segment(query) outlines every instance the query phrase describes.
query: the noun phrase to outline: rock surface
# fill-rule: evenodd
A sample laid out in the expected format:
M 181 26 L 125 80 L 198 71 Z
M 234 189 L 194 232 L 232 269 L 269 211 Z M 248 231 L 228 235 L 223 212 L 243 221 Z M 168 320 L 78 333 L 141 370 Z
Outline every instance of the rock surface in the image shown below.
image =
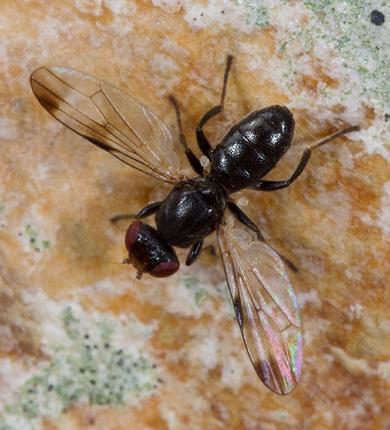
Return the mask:
M 0 430 L 56 429 L 243 429 L 247 430 L 298 429 L 384 429 L 390 426 L 388 409 L 390 357 L 389 323 L 390 227 L 389 109 L 390 95 L 390 9 L 384 2 L 344 1 L 165 0 L 1 1 L 0 10 Z M 195 148 L 194 130 L 201 115 L 219 101 L 224 62 L 228 52 L 235 56 L 225 113 L 206 127 L 211 141 L 217 143 L 232 123 L 251 111 L 272 104 L 287 104 L 297 120 L 295 143 L 270 178 L 288 178 L 306 145 L 346 125 L 360 124 L 362 130 L 316 151 L 303 175 L 290 188 L 274 193 L 242 192 L 249 203 L 245 210 L 259 224 L 269 242 L 299 266 L 298 274 L 290 273 L 300 303 L 304 332 L 303 378 L 292 395 L 282 398 L 268 391 L 258 379 L 247 356 L 229 300 L 219 256 L 205 252 L 196 264 L 165 281 L 145 277 L 137 282 L 132 268 L 118 264 L 125 258 L 124 235 L 126 225 L 111 226 L 108 218 L 119 213 L 133 212 L 164 195 L 169 188 L 152 181 L 93 147 L 51 118 L 36 101 L 29 86 L 29 74 L 40 65 L 61 65 L 88 72 L 125 90 L 155 111 L 177 135 L 174 115 L 166 96 L 174 93 L 181 102 L 185 131 L 190 144 Z M 378 8 L 387 18 L 381 27 L 370 22 L 371 11 Z M 216 245 L 214 235 L 206 243 Z

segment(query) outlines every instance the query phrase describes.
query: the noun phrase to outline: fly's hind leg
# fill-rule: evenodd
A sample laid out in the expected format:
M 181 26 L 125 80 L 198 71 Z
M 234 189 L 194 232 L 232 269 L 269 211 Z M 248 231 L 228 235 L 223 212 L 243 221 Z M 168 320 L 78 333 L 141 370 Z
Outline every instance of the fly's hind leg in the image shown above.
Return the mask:
M 258 240 L 268 244 L 258 227 L 239 207 L 237 204 L 231 201 L 228 201 L 227 204 L 228 207 L 237 220 L 243 224 L 251 230 L 255 232 Z M 272 247 L 279 256 L 293 272 L 298 272 L 298 269 L 295 264 L 281 254 Z
M 203 154 L 210 159 L 212 154 L 213 150 L 207 138 L 204 133 L 203 128 L 204 126 L 211 118 L 220 113 L 224 110 L 224 105 L 226 93 L 228 79 L 232 64 L 233 60 L 233 55 L 228 55 L 227 57 L 224 75 L 220 104 L 214 107 L 205 113 L 202 117 L 196 129 L 196 134 L 198 145 Z
M 347 134 L 354 131 L 357 131 L 361 128 L 358 126 L 352 126 L 347 128 L 340 130 L 325 138 L 315 144 L 310 146 L 306 148 L 302 155 L 301 159 L 298 165 L 293 173 L 289 179 L 282 181 L 277 181 L 261 180 L 256 184 L 250 187 L 251 188 L 256 190 L 267 191 L 273 191 L 285 188 L 292 184 L 301 174 L 305 168 L 310 158 L 313 151 L 319 147 L 337 138 Z
M 139 211 L 138 213 L 134 214 L 120 214 L 110 218 L 111 223 L 115 223 L 122 220 L 129 219 L 142 219 L 154 214 L 158 210 L 162 203 L 162 201 L 158 201 L 149 204 Z

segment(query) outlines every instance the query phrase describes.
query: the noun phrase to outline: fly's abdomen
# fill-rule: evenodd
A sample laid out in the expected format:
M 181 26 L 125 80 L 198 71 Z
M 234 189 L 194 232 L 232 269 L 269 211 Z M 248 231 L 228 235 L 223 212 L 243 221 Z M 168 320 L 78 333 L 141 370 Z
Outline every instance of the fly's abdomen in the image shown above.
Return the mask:
M 285 106 L 272 106 L 267 108 L 254 112 L 244 118 L 228 132 L 222 141 L 215 149 L 212 160 L 211 175 L 221 182 L 226 189 L 231 192 L 246 188 L 256 183 L 275 166 L 278 161 L 290 146 L 294 130 L 294 120 L 292 114 Z

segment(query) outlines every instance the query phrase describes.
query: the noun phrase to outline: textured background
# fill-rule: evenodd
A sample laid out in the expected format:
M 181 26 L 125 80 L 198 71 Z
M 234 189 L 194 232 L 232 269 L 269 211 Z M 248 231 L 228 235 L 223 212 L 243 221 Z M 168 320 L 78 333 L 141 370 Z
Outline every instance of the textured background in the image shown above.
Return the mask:
M 390 207 L 389 130 L 390 10 L 385 1 L 293 1 L 87 0 L 19 1 L 1 0 L 0 7 L 0 430 L 49 429 L 253 429 L 386 429 L 390 423 L 384 400 L 389 398 L 389 333 L 388 306 Z M 167 189 L 135 172 L 86 143 L 52 119 L 36 102 L 29 87 L 29 74 L 39 65 L 63 65 L 91 73 L 116 85 L 150 106 L 176 133 L 174 116 L 165 96 L 174 93 L 181 101 L 187 138 L 194 145 L 194 128 L 202 113 L 218 102 L 225 57 L 228 51 L 236 56 L 228 91 L 226 112 L 206 128 L 211 140 L 217 143 L 228 127 L 249 111 L 271 104 L 287 104 L 297 119 L 295 144 L 270 177 L 283 179 L 289 177 L 305 145 L 345 125 L 361 123 L 362 131 L 317 150 L 301 178 L 291 188 L 274 193 L 242 192 L 249 201 L 246 210 L 260 226 L 271 243 L 299 266 L 300 273 L 291 275 L 302 309 L 305 348 L 302 381 L 292 395 L 283 399 L 267 391 L 257 378 L 247 356 L 231 309 L 219 257 L 205 253 L 196 264 L 168 280 L 143 279 L 134 283 L 135 273 L 130 267 L 119 265 L 125 255 L 123 236 L 126 225 L 112 226 L 108 219 L 115 214 L 134 211 L 165 194 Z M 371 24 L 369 16 L 375 6 L 388 17 L 382 27 Z M 213 235 L 207 243 L 216 244 Z

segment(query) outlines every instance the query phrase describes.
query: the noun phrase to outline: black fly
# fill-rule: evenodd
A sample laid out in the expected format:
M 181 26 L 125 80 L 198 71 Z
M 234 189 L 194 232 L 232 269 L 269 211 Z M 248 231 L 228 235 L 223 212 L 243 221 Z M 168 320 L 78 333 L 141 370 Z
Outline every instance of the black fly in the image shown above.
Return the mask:
M 186 261 L 190 266 L 201 252 L 204 238 L 216 230 L 226 275 L 236 314 L 248 353 L 259 376 L 265 385 L 277 394 L 289 394 L 295 387 L 301 375 L 302 347 L 298 303 L 281 256 L 266 243 L 259 229 L 230 197 L 232 193 L 248 188 L 261 191 L 273 191 L 287 187 L 297 179 L 307 164 L 314 149 L 338 137 L 359 129 L 357 125 L 343 129 L 307 148 L 291 177 L 283 181 L 271 181 L 262 178 L 274 167 L 291 145 L 295 124 L 294 117 L 287 107 L 275 105 L 251 113 L 231 128 L 219 144 L 213 149 L 204 132 L 204 126 L 213 117 L 223 111 L 229 73 L 234 59 L 229 54 L 226 64 L 220 103 L 204 114 L 195 130 L 199 149 L 209 159 L 210 169 L 206 171 L 199 160 L 188 146 L 182 129 L 179 105 L 174 97 L 169 98 L 176 112 L 180 141 L 189 162 L 197 176 L 192 178 L 182 173 L 169 130 L 153 112 L 115 87 L 91 76 L 71 69 L 59 67 L 41 67 L 31 74 L 32 90 L 44 108 L 67 127 L 128 165 L 150 176 L 174 185 L 165 200 L 151 203 L 134 216 L 120 215 L 112 220 L 132 217 L 136 219 L 128 228 L 125 241 L 130 256 L 124 261 L 135 265 L 139 278 L 144 272 L 159 277 L 170 276 L 178 270 L 179 262 L 173 247 L 190 248 Z M 234 218 L 256 233 L 256 240 L 244 230 L 235 228 L 233 217 L 225 217 L 227 208 Z M 139 220 L 155 214 L 156 229 Z

